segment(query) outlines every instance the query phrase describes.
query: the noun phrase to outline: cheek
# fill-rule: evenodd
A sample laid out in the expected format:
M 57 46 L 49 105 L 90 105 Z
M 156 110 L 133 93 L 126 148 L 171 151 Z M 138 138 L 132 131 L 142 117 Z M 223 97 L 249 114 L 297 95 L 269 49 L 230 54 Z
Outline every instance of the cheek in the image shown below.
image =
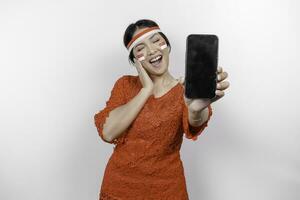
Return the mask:
M 145 60 L 144 54 L 143 53 L 139 53 L 137 54 L 137 58 L 140 62 L 141 61 Z
M 159 45 L 161 49 L 162 50 L 166 48 L 167 46 L 168 45 L 164 42 L 160 42 L 162 43 L 159 43 Z

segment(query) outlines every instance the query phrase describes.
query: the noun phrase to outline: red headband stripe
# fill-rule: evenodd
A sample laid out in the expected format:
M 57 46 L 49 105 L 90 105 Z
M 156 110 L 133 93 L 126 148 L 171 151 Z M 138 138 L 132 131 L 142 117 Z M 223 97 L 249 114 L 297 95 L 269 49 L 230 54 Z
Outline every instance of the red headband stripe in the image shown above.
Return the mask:
M 128 49 L 130 45 L 138 38 L 142 35 L 150 31 L 155 29 L 159 29 L 159 27 L 158 26 L 154 26 L 154 27 L 147 28 L 147 29 L 139 33 L 133 37 L 129 43 L 128 43 L 127 47 Z

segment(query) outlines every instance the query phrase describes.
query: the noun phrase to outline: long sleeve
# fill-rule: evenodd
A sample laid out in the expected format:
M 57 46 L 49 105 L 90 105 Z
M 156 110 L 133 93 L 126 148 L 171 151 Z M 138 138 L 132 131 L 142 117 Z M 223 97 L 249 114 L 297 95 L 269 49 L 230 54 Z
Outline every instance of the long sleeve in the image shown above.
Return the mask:
M 208 120 L 201 125 L 202 126 L 196 127 L 195 127 L 189 124 L 188 115 L 188 108 L 183 99 L 182 106 L 183 106 L 182 121 L 183 129 L 186 138 L 194 140 L 194 141 L 197 140 L 198 137 L 208 125 L 208 121 L 209 121 L 212 115 L 212 109 L 211 105 L 208 105 L 209 113 Z
M 109 115 L 110 111 L 126 103 L 126 98 L 124 90 L 125 89 L 124 84 L 124 80 L 127 76 L 121 76 L 115 83 L 111 92 L 111 94 L 108 101 L 106 101 L 106 105 L 104 108 L 94 115 L 94 122 L 97 129 L 99 135 L 103 141 L 112 144 L 117 144 L 123 141 L 124 139 L 125 134 L 123 133 L 117 138 L 110 142 L 111 141 L 106 141 L 103 136 L 103 126 L 106 120 L 106 119 Z

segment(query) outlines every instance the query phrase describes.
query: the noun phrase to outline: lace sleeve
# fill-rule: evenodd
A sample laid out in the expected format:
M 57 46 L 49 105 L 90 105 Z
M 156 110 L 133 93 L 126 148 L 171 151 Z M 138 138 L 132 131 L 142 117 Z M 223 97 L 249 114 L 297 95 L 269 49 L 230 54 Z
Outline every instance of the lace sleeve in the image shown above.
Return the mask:
M 103 126 L 106 120 L 106 119 L 109 115 L 110 111 L 114 110 L 113 109 L 126 103 L 126 100 L 124 92 L 124 82 L 125 76 L 123 76 L 117 80 L 114 85 L 109 98 L 106 102 L 106 106 L 104 108 L 94 115 L 94 122 L 98 132 L 98 134 L 104 142 L 105 142 L 116 145 L 124 140 L 124 133 L 123 133 L 117 138 L 116 138 L 112 141 L 111 142 L 104 139 L 103 134 Z
M 188 108 L 184 101 L 183 103 L 183 114 L 182 118 L 183 128 L 185 135 L 186 138 L 194 140 L 194 141 L 197 140 L 198 137 L 203 131 L 207 126 L 208 122 L 210 119 L 212 114 L 212 110 L 211 105 L 208 106 L 209 112 L 208 120 L 201 125 L 202 126 L 196 127 L 195 127 L 189 124 L 188 117 Z

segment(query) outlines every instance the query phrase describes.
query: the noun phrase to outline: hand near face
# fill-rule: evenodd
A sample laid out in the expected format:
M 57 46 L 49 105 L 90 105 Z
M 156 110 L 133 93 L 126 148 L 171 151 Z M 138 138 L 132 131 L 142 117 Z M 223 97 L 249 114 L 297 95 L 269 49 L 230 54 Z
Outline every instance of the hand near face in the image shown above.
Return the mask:
M 153 82 L 149 76 L 147 72 L 142 65 L 142 63 L 138 60 L 135 58 L 134 59 L 134 66 L 136 67 L 139 77 L 140 80 L 143 86 L 143 88 L 149 89 L 151 92 L 153 89 L 153 84 L 154 86 Z
M 184 93 L 184 99 L 186 104 L 190 110 L 195 111 L 200 111 L 204 109 L 210 104 L 224 97 L 225 93 L 225 88 L 226 90 L 229 86 L 229 82 L 224 80 L 228 77 L 228 73 L 224 71 L 222 67 L 218 67 L 217 70 L 217 88 L 215 92 L 216 96 L 213 98 L 203 98 L 191 99 L 186 97 Z M 184 86 L 184 77 L 180 77 L 179 80 L 182 85 L 183 83 L 183 88 Z

